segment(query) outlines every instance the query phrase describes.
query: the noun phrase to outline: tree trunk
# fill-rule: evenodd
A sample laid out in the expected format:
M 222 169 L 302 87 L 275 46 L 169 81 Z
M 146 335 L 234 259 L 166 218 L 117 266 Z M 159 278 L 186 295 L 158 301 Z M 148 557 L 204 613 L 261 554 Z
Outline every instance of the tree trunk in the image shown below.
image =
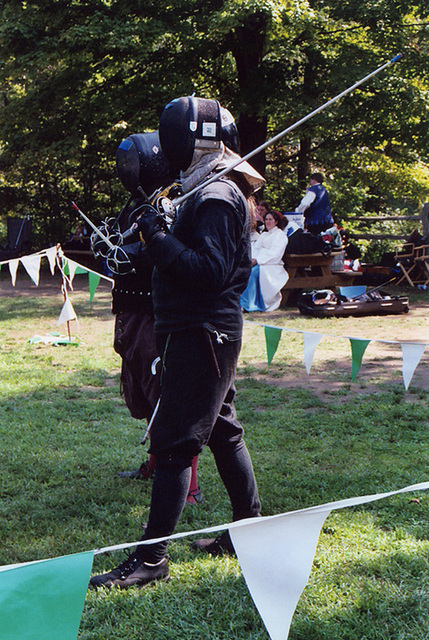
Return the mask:
M 297 177 L 298 185 L 302 189 L 304 189 L 308 179 L 310 160 L 311 138 L 304 135 L 300 137 L 300 143 L 298 155 L 297 170 Z
M 243 156 L 258 147 L 265 142 L 267 131 L 267 117 L 259 118 L 255 115 L 240 113 L 238 124 L 238 128 L 241 142 L 241 155 Z M 266 160 L 265 151 L 261 151 L 249 160 L 250 164 L 260 173 L 264 176 L 266 167 Z
M 245 155 L 265 142 L 267 133 L 267 117 L 258 115 L 263 109 L 268 99 L 258 89 L 262 72 L 261 65 L 263 58 L 267 25 L 266 18 L 263 13 L 257 13 L 248 17 L 242 26 L 238 27 L 231 36 L 230 47 L 236 62 L 238 83 L 240 91 L 241 106 L 237 123 L 241 144 L 241 154 Z M 250 162 L 263 176 L 265 173 L 266 159 L 264 150 L 251 159 Z
M 300 138 L 300 143 L 298 155 L 297 174 L 297 178 L 298 184 L 302 190 L 306 186 L 310 169 L 312 136 L 309 128 L 305 127 L 301 129 Z M 312 58 L 312 52 L 309 47 L 306 52 L 307 58 L 307 63 L 305 64 L 302 89 L 303 96 L 306 102 L 310 104 L 314 101 L 316 92 L 314 86 L 314 62 Z

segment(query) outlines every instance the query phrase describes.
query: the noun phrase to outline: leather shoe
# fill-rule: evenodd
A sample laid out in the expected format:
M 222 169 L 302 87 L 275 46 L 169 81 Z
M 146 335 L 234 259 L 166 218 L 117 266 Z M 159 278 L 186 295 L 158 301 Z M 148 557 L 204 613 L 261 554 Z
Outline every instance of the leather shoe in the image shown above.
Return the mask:
M 167 558 L 163 558 L 161 561 L 155 564 L 149 564 L 142 561 L 135 569 L 134 571 L 124 578 L 119 578 L 113 581 L 113 585 L 123 589 L 134 586 L 139 588 L 156 581 L 170 581 L 168 563 Z
M 224 555 L 224 554 L 235 555 L 235 551 L 228 531 L 224 531 L 222 534 L 215 538 L 203 539 L 196 540 L 192 545 L 193 549 L 197 550 L 217 556 Z

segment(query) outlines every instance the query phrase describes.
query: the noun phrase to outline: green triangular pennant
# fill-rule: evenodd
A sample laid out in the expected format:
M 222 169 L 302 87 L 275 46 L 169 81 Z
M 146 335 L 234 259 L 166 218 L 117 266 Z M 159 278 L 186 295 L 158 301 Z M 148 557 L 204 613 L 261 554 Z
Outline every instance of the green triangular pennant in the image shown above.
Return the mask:
M 75 270 L 75 275 L 84 274 L 89 273 L 87 269 L 83 267 L 79 266 L 77 266 Z
M 76 640 L 93 560 L 93 551 L 21 565 L 15 565 L 10 568 L 4 566 L 0 570 L 0 619 L 2 640 Z
M 100 276 L 97 274 L 90 271 L 88 271 L 88 281 L 90 296 L 90 300 L 91 302 L 93 298 L 96 290 L 100 281 Z
M 354 381 L 359 371 L 364 353 L 367 347 L 371 340 L 357 339 L 349 338 L 351 346 L 352 358 L 352 364 L 351 373 L 352 381 Z
M 268 326 L 264 326 L 265 335 L 266 343 L 267 357 L 268 365 L 270 364 L 277 350 L 279 342 L 281 337 L 282 329 Z
M 84 274 L 88 273 L 88 269 L 76 264 L 75 262 L 76 266 L 74 270 L 74 275 Z M 63 265 L 64 274 L 69 277 L 70 273 L 69 262 L 66 260 L 64 260 Z

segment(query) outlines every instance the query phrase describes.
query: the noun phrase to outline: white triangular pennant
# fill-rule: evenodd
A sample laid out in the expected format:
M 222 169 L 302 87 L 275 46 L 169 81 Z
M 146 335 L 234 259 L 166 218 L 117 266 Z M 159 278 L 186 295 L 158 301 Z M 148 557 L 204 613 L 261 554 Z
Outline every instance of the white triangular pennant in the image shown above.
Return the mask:
M 14 286 L 15 288 L 16 282 L 17 271 L 19 263 L 19 259 L 11 259 L 9 262 L 9 269 L 11 277 L 12 282 L 12 286 Z
M 331 511 L 365 504 L 398 494 L 429 489 L 429 481 L 405 487 L 399 490 L 345 499 L 279 515 L 234 522 L 228 529 L 250 593 L 272 640 L 287 640 L 292 617 L 301 594 L 308 580 L 322 525 Z
M 402 369 L 403 379 L 405 388 L 407 391 L 415 370 L 420 361 L 426 346 L 425 344 L 409 343 L 401 343 L 402 356 L 403 360 Z
M 57 253 L 57 247 L 53 246 L 55 247 L 51 247 L 46 250 L 46 256 L 48 260 L 51 272 L 52 276 L 53 275 L 55 274 L 55 270 Z
M 68 321 L 73 320 L 78 320 L 71 302 L 68 297 L 65 301 L 59 317 L 57 321 L 56 326 Z
M 39 284 L 40 270 L 41 256 L 39 253 L 34 255 L 24 256 L 20 258 L 20 260 L 27 272 L 30 277 L 36 286 L 40 285 Z
M 264 522 L 230 529 L 230 535 L 250 593 L 272 640 L 286 640 L 294 612 L 302 592 L 308 580 L 321 528 L 330 511 L 320 512 L 302 511 L 284 515 L 277 519 L 271 519 Z
M 416 491 L 429 490 L 429 482 L 422 482 L 389 492 L 354 497 L 272 516 L 258 517 L 189 532 L 182 532 L 159 538 L 111 546 L 96 550 L 97 554 L 120 550 L 127 548 L 183 538 L 191 534 L 211 534 L 217 531 L 229 531 L 248 587 L 272 640 L 287 640 L 292 616 L 299 598 L 304 588 L 310 572 L 319 534 L 324 521 L 331 511 L 362 505 L 395 495 Z
M 304 348 L 304 361 L 307 373 L 309 375 L 315 350 L 320 340 L 323 336 L 319 334 L 307 332 L 303 332 Z
M 67 262 L 69 270 L 69 277 L 70 285 L 72 285 L 76 269 L 77 269 L 78 265 L 77 263 L 69 259 L 68 258 Z

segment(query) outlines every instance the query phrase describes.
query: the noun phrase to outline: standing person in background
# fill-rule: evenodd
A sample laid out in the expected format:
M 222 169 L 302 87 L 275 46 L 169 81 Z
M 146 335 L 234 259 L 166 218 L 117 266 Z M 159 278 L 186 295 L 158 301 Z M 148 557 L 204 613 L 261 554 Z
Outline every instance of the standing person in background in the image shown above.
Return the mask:
M 331 211 L 330 205 L 329 196 L 323 184 L 323 175 L 320 173 L 314 173 L 310 176 L 309 183 L 310 185 L 300 203 L 296 209 L 296 213 L 304 213 L 304 228 L 311 233 L 316 235 L 325 230 L 333 226 L 334 222 Z
M 180 205 L 177 218 L 168 231 L 161 225 L 156 211 L 148 209 L 137 221 L 155 268 L 152 280 L 157 347 L 163 363 L 160 403 L 152 425 L 150 450 L 157 458 L 148 521 L 142 541 L 170 536 L 175 530 L 186 500 L 193 458 L 208 443 L 231 502 L 234 520 L 259 516 L 260 502 L 250 457 L 243 439 L 243 430 L 237 419 L 233 402 L 237 360 L 240 351 L 243 322 L 239 299 L 250 275 L 250 215 L 247 199 L 256 187 L 262 186 L 264 179 L 247 163 L 240 163 L 234 171 L 207 186 L 203 182 L 208 176 L 229 166 L 240 157 L 231 148 L 231 131 L 236 131 L 232 116 L 215 101 L 193 97 L 184 97 L 172 101 L 163 110 L 158 126 L 162 151 L 174 169 L 180 170 L 182 189 L 186 195 L 202 182 L 202 187 Z M 140 587 L 153 581 L 168 579 L 167 543 L 163 541 L 139 546 L 126 562 L 108 573 L 92 577 L 90 583 L 94 587 Z M 227 532 L 216 539 L 200 540 L 195 544 L 199 550 L 215 553 L 234 550 Z

